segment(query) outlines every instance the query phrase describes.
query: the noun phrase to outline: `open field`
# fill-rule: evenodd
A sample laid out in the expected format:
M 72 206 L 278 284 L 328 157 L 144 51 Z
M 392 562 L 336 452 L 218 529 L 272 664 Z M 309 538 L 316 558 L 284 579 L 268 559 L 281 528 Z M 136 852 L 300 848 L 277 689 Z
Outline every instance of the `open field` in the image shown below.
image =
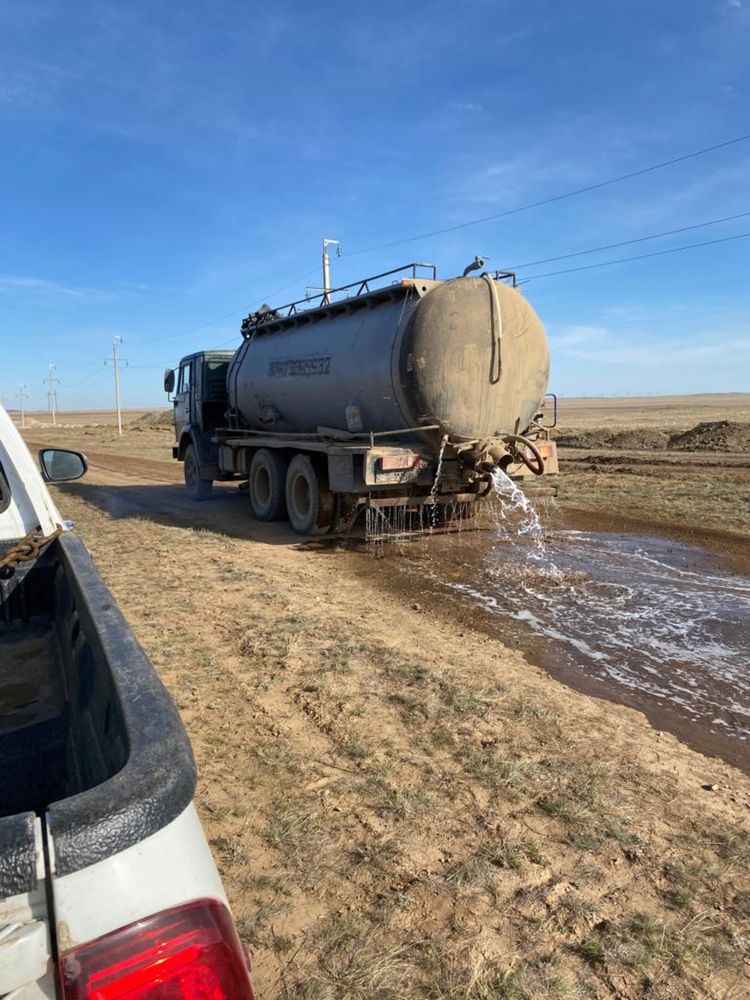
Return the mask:
M 741 538 L 750 538 L 750 394 L 709 394 L 697 396 L 560 399 L 558 436 L 562 466 L 559 504 L 563 509 L 594 514 L 622 527 L 642 530 L 652 528 L 735 554 Z M 27 414 L 27 438 L 38 443 L 65 442 L 86 452 L 136 456 L 172 463 L 171 408 L 124 411 L 124 434 L 119 438 L 111 411 L 85 411 L 60 413 L 57 428 L 49 426 L 47 413 Z M 668 438 L 702 423 L 723 421 L 743 429 L 734 450 L 713 450 L 711 437 L 697 450 L 668 449 Z M 750 565 L 743 546 L 740 558 Z M 181 467 L 172 465 L 177 477 Z
M 563 428 L 604 428 L 610 426 L 614 429 L 641 427 L 676 430 L 685 430 L 699 423 L 707 421 L 729 420 L 750 423 L 750 393 L 735 393 L 731 394 L 711 394 L 676 396 L 653 396 L 586 398 L 562 397 L 559 401 L 559 422 Z
M 71 427 L 25 435 L 36 444 L 60 442 L 89 451 L 92 467 L 88 479 L 56 489 L 57 501 L 79 530 L 142 644 L 175 698 L 194 745 L 199 769 L 198 805 L 245 941 L 253 953 L 258 999 L 490 1000 L 746 998 L 750 993 L 750 779 L 735 768 L 692 751 L 630 709 L 571 691 L 488 634 L 378 580 L 380 563 L 364 552 L 302 542 L 281 525 L 257 525 L 234 487 L 222 487 L 208 504 L 192 505 L 179 486 L 180 467 L 169 459 L 169 429 L 128 429 L 121 440 L 105 429 Z M 595 453 L 618 461 L 592 473 L 587 454 L 566 453 L 562 494 L 589 519 L 628 513 L 641 525 L 655 518 L 696 532 L 722 525 L 730 548 L 747 546 L 747 514 L 729 521 L 712 497 L 737 505 L 748 482 L 741 455 L 663 452 L 655 466 L 602 447 Z M 686 417 L 651 426 L 685 430 L 699 421 Z M 575 429 L 601 428 L 586 421 L 586 400 Z M 654 471 L 642 475 L 622 471 L 639 465 Z
M 561 506 L 596 513 L 599 518 L 625 528 L 628 519 L 639 526 L 717 547 L 731 555 L 740 552 L 740 538 L 750 538 L 750 393 L 678 397 L 643 397 L 620 399 L 561 399 L 557 436 L 561 447 Z M 686 439 L 685 432 L 699 425 L 712 425 Z
M 116 430 L 117 425 L 115 410 L 75 410 L 57 412 L 56 421 L 58 427 L 69 427 L 88 426 L 111 427 Z M 121 411 L 123 425 L 133 424 L 147 415 L 157 414 L 163 412 L 171 412 L 171 406 L 160 409 L 127 408 Z M 25 411 L 25 421 L 27 428 L 52 427 L 51 415 L 46 411 Z M 8 411 L 15 421 L 20 425 L 20 411 L 11 409 Z

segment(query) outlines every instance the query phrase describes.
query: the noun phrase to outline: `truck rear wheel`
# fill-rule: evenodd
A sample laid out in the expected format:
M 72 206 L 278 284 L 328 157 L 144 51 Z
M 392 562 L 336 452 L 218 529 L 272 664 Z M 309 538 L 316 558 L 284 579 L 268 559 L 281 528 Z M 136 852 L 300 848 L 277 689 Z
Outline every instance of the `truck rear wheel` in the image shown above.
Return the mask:
M 257 451 L 252 460 L 249 473 L 249 492 L 251 508 L 255 517 L 262 521 L 284 520 L 287 516 L 286 497 L 285 493 L 288 462 L 283 454 L 264 448 Z
M 316 471 L 310 458 L 303 454 L 297 454 L 291 459 L 286 478 L 286 501 L 289 520 L 294 531 L 303 535 L 318 535 L 326 533 L 330 528 L 334 513 L 334 497 Z
M 201 478 L 201 472 L 195 448 L 192 444 L 187 446 L 184 455 L 184 476 L 187 492 L 191 499 L 198 501 L 210 500 L 213 488 L 213 479 Z

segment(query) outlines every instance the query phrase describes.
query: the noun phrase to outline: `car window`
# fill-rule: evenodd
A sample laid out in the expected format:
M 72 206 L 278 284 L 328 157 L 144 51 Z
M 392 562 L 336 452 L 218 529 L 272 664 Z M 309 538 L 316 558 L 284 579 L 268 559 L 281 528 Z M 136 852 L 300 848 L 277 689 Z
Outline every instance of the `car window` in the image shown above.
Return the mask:
M 189 364 L 182 365 L 180 369 L 180 381 L 178 391 L 181 392 L 187 392 L 190 388 L 190 373 L 191 365 Z

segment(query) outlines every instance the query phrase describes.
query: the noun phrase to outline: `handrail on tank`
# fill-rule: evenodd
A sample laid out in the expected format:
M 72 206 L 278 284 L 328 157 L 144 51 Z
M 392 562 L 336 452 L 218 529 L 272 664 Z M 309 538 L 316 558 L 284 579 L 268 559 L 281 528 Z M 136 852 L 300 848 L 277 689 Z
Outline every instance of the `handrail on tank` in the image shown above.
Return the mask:
M 273 309 L 265 306 L 257 312 L 250 314 L 242 323 L 242 336 L 248 335 L 250 331 L 263 324 L 296 315 L 301 311 L 298 307 L 317 308 L 334 304 L 330 296 L 356 288 L 356 292 L 346 298 L 354 298 L 371 291 L 370 283 L 389 276 L 410 270 L 413 279 L 417 279 L 417 268 L 431 269 L 432 280 L 436 280 L 437 267 L 433 264 L 418 262 L 411 263 L 332 289 L 325 290 L 313 296 L 306 297 Z
M 505 280 L 510 282 L 513 288 L 517 287 L 517 277 L 515 272 L 500 270 L 495 270 L 494 275 L 495 279 L 501 281 Z

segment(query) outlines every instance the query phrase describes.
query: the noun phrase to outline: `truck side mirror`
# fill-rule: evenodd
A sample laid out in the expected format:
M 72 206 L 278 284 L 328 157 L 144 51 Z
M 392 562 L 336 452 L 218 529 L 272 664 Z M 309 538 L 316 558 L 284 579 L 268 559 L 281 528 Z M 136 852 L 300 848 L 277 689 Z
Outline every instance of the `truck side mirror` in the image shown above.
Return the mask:
M 175 373 L 174 369 L 166 369 L 164 375 L 164 390 L 167 394 L 171 394 L 174 390 L 175 384 Z
M 81 453 L 69 450 L 48 448 L 40 450 L 38 457 L 43 477 L 46 482 L 62 482 L 75 480 L 84 475 L 88 467 L 86 457 Z

